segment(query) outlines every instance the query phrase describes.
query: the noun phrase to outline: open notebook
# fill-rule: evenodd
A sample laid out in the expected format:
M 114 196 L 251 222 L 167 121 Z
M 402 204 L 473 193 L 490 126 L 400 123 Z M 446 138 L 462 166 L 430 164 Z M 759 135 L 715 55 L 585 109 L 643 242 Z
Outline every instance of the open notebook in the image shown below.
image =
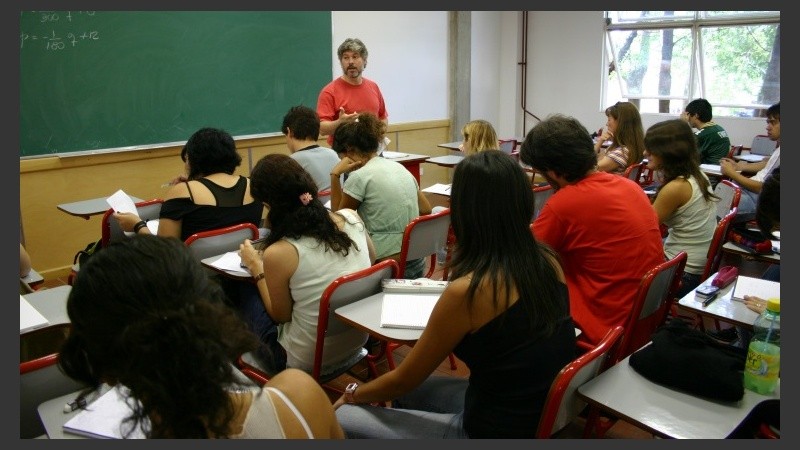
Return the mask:
M 732 297 L 734 301 L 744 302 L 744 295 L 756 296 L 766 300 L 773 297 L 780 298 L 780 283 L 773 281 L 757 278 L 739 275 L 737 278 Z
M 123 423 L 124 419 L 131 415 L 131 409 L 125 402 L 125 397 L 120 393 L 120 389 L 128 389 L 120 386 L 110 389 L 96 400 L 87 406 L 63 425 L 63 431 L 89 437 L 103 439 L 122 439 L 125 434 L 122 427 L 131 427 L 129 423 Z M 126 438 L 133 439 L 142 439 L 146 437 L 143 431 L 137 428 Z
M 441 294 L 437 293 L 429 294 L 394 294 L 384 293 L 381 314 L 381 327 L 396 328 L 419 329 L 424 329 L 426 326 L 431 313 Z

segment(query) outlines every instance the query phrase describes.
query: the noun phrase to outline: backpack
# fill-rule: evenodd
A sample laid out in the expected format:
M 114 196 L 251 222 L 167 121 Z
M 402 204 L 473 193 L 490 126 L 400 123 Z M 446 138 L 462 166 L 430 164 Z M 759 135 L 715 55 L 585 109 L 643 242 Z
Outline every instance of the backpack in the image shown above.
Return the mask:
M 771 240 L 764 237 L 764 235 L 759 231 L 750 230 L 743 225 L 738 224 L 730 228 L 727 238 L 730 241 L 745 247 L 759 254 L 771 254 L 773 253 Z
M 97 252 L 102 249 L 102 240 L 97 240 L 99 241 L 89 243 L 85 249 L 78 251 L 75 255 L 73 259 L 73 264 L 83 265 L 91 256 Z

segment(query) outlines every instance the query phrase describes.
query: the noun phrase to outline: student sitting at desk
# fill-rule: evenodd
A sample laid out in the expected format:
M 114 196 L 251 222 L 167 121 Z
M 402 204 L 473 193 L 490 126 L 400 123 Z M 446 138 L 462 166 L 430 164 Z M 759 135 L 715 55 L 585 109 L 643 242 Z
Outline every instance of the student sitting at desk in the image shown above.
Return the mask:
M 315 380 L 301 371 L 287 370 L 270 379 L 263 388 L 242 382 L 232 364 L 238 356 L 257 347 L 257 339 L 224 303 L 224 295 L 218 286 L 207 278 L 206 271 L 178 239 L 137 236 L 101 251 L 85 264 L 68 297 L 67 309 L 73 328 L 60 352 L 59 365 L 67 375 L 94 388 L 105 383 L 130 387 L 131 420 L 135 424 L 149 423 L 151 427 L 146 432 L 148 438 L 341 438 L 343 434 L 327 396 Z
M 247 239 L 241 247 L 241 258 L 256 279 L 256 287 L 242 290 L 241 305 L 251 327 L 259 336 L 264 344 L 257 354 L 268 372 L 275 372 L 287 367 L 299 368 L 308 372 L 312 370 L 315 351 L 319 304 L 322 293 L 332 281 L 340 276 L 369 267 L 374 261 L 374 250 L 364 223 L 354 210 L 345 208 L 334 212 L 328 210 L 317 197 L 316 186 L 310 175 L 293 158 L 280 154 L 269 154 L 258 161 L 251 174 L 253 196 L 269 208 L 267 219 L 271 232 L 266 240 L 262 257 Z M 361 349 L 367 339 L 367 334 L 354 329 L 326 340 L 323 364 L 323 373 L 335 369 Z
M 401 163 L 377 156 L 379 141 L 385 133 L 386 124 L 370 113 L 361 113 L 357 122 L 344 123 L 335 130 L 334 149 L 342 159 L 331 171 L 331 210 L 336 211 L 343 209 L 355 209 L 363 219 L 375 246 L 377 261 L 389 258 L 398 260 L 405 228 L 415 217 L 431 213 L 431 207 L 426 197 L 421 191 L 413 175 Z M 425 268 L 425 258 L 408 261 L 405 271 L 405 278 L 413 279 L 421 277 Z M 342 173 L 350 173 L 344 184 L 339 183 Z
M 516 161 L 503 153 L 488 151 L 469 155 L 456 167 L 452 186 L 451 219 L 456 241 L 451 267 L 452 280 L 440 297 L 420 338 L 397 368 L 363 385 L 349 386 L 345 395 L 335 402 L 337 416 L 348 438 L 532 438 L 551 383 L 561 368 L 575 357 L 575 337 L 564 274 L 554 252 L 537 241 L 529 227 L 534 205 L 532 192 L 526 175 Z M 452 352 L 467 365 L 471 374 L 469 378 L 431 376 L 432 372 Z M 392 408 L 370 406 L 366 404 L 393 399 Z
M 608 120 L 606 126 L 594 145 L 594 149 L 597 156 L 598 170 L 622 175 L 628 166 L 642 161 L 644 148 L 644 131 L 639 111 L 633 103 L 627 102 L 618 102 L 604 110 Z M 611 144 L 606 148 L 602 145 L 610 139 Z
M 191 136 L 182 150 L 181 157 L 185 164 L 187 176 L 177 178 L 165 194 L 159 217 L 158 235 L 164 237 L 175 237 L 184 241 L 190 236 L 195 233 L 247 222 L 260 226 L 264 206 L 259 202 L 255 201 L 250 193 L 250 183 L 247 177 L 233 174 L 242 159 L 236 150 L 235 143 L 231 135 L 220 129 L 202 128 Z M 139 234 L 151 233 L 145 223 L 134 213 L 114 213 L 115 217 L 124 231 L 133 231 Z
M 319 191 L 327 190 L 331 187 L 329 174 L 334 166 L 340 161 L 336 152 L 329 148 L 319 146 L 317 143 L 320 131 L 320 118 L 313 109 L 302 105 L 291 107 L 283 118 L 282 131 L 286 137 L 287 146 L 292 153 L 291 158 L 295 159 L 313 178 Z
M 660 222 L 666 225 L 669 233 L 664 242 L 664 253 L 667 260 L 674 258 L 680 251 L 685 251 L 688 257 L 682 278 L 682 284 L 676 296 L 680 298 L 693 290 L 703 281 L 701 278 L 707 262 L 707 255 L 716 227 L 716 202 L 720 200 L 713 192 L 710 181 L 706 175 L 700 170 L 696 139 L 687 123 L 679 118 L 657 123 L 648 128 L 645 138 L 645 154 L 648 159 L 648 169 L 660 171 L 663 180 L 656 192 L 653 206 Z
M 472 120 L 464 125 L 462 131 L 463 141 L 459 149 L 467 155 L 486 150 L 499 150 L 499 142 L 495 131 L 493 127 L 488 121 L 482 120 Z

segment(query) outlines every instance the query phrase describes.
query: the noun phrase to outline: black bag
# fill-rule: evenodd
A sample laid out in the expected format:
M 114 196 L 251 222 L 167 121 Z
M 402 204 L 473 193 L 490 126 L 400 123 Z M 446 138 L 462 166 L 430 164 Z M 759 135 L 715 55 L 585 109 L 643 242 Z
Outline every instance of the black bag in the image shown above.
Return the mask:
M 654 333 L 651 344 L 632 354 L 629 359 L 630 366 L 637 372 L 649 380 L 667 387 L 715 400 L 728 401 L 738 401 L 744 397 L 743 373 L 747 350 L 741 348 L 719 343 L 701 331 L 690 327 L 687 323 L 679 319 L 672 319 Z
M 83 265 L 91 256 L 102 248 L 102 239 L 88 244 L 85 249 L 77 252 L 73 259 L 73 264 Z

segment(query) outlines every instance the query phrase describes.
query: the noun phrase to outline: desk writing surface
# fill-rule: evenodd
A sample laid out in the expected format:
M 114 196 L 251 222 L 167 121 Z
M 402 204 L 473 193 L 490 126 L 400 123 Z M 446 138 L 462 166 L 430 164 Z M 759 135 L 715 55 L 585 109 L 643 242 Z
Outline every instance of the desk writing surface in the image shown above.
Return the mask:
M 63 426 L 67 421 L 79 413 L 80 409 L 67 413 L 64 412 L 64 406 L 77 398 L 80 391 L 75 392 L 58 397 L 44 402 L 38 406 L 37 410 L 47 435 L 49 439 L 87 439 L 87 437 L 71 433 L 65 432 Z M 92 393 L 87 396 L 88 404 L 101 395 L 109 390 L 110 386 L 103 384 L 98 391 Z
M 453 141 L 455 142 L 451 142 L 439 144 L 436 146 L 443 148 L 447 148 L 445 149 L 460 151 L 460 147 L 463 143 L 463 141 Z
M 380 326 L 382 303 L 385 293 L 381 292 L 345 306 L 338 308 L 334 311 L 335 315 L 343 321 L 380 339 L 398 342 L 413 343 L 417 341 L 424 330 L 416 329 L 384 328 Z
M 722 439 L 729 435 L 758 403 L 771 399 L 780 399 L 780 379 L 777 390 L 771 395 L 760 395 L 745 388 L 743 399 L 737 402 L 721 402 L 709 400 L 662 386 L 648 380 L 629 366 L 629 356 L 577 389 L 577 393 L 579 397 L 613 414 L 617 414 L 634 424 L 662 437 L 700 439 Z
M 780 264 L 780 253 L 763 254 L 754 252 L 753 250 L 731 241 L 723 243 L 722 251 L 725 252 L 737 254 L 745 257 L 745 258 L 769 263 Z
M 702 299 L 695 296 L 695 289 L 688 293 L 678 301 L 679 305 L 694 313 L 714 318 L 750 329 L 758 314 L 748 308 L 741 302 L 732 299 L 735 283 L 732 283 L 720 290 L 716 299 L 711 303 L 704 307 L 702 304 Z M 714 273 L 707 279 L 702 282 L 698 287 L 708 285 L 715 278 L 717 273 Z
M 71 215 L 85 217 L 102 214 L 111 208 L 106 200 L 109 197 L 101 197 L 99 198 L 91 199 L 56 205 L 58 209 Z M 143 200 L 137 197 L 130 196 L 134 203 L 142 202 Z
M 241 280 L 252 280 L 252 276 L 246 268 L 241 268 L 240 266 L 234 270 L 226 261 L 234 255 L 235 253 L 240 263 L 241 259 L 238 255 L 238 251 L 234 251 L 202 259 L 200 264 L 216 272 L 234 279 Z
M 21 280 L 29 285 L 29 286 L 34 287 L 44 282 L 44 278 L 38 272 L 33 269 L 31 269 L 27 276 L 21 278 Z
M 47 289 L 43 289 L 24 295 L 25 299 L 45 317 L 49 321 L 51 325 L 70 322 L 66 308 L 67 299 L 71 290 L 71 286 L 67 285 Z
M 446 167 L 454 167 L 464 159 L 464 156 L 460 155 L 447 155 L 443 156 L 435 157 L 428 158 L 425 162 L 434 164 Z

